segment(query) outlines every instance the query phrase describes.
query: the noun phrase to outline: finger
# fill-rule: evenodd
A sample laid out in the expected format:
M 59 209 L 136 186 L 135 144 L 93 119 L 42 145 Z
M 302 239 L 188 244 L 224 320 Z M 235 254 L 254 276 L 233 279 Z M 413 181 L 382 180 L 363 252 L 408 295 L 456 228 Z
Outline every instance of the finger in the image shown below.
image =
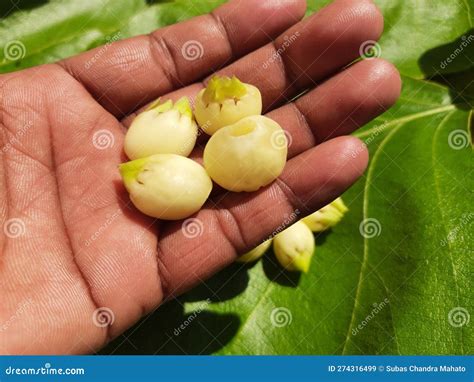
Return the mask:
M 337 0 L 327 6 L 308 18 L 296 24 L 279 36 L 276 41 L 244 57 L 221 71 L 222 74 L 233 75 L 257 86 L 262 92 L 264 110 L 268 110 L 282 103 L 287 102 L 302 91 L 317 84 L 358 58 L 361 45 L 368 40 L 377 40 L 381 35 L 383 28 L 383 16 L 371 0 Z
M 255 193 L 228 193 L 215 204 L 209 202 L 191 221 L 199 231 L 190 236 L 186 226 L 179 222 L 173 224 L 164 232 L 158 246 L 158 252 L 160 275 L 165 296 L 175 296 L 208 277 L 235 260 L 237 254 L 247 251 L 270 236 L 284 221 L 289 224 L 326 204 L 338 196 L 354 182 L 366 168 L 368 157 L 365 145 L 354 137 L 340 137 L 324 143 L 290 160 L 278 181 Z M 355 152 L 360 153 L 355 157 L 351 155 Z
M 280 124 L 287 133 L 289 144 L 287 158 L 291 159 L 323 141 L 337 136 L 349 134 L 370 121 L 390 108 L 399 97 L 401 85 L 400 75 L 395 67 L 390 63 L 381 59 L 374 59 L 361 61 L 334 76 L 322 84 L 293 102 L 272 111 L 266 115 Z M 206 142 L 207 136 L 203 134 L 189 157 L 202 164 L 202 157 Z M 220 195 L 226 191 L 215 185 L 211 195 Z
M 316 144 L 337 136 L 350 134 L 390 108 L 396 101 L 400 95 L 401 81 L 398 71 L 391 63 L 381 59 L 360 61 L 293 102 L 270 112 L 267 116 L 277 121 L 288 133 L 288 138 L 291 143 L 288 154 L 290 158 L 308 149 Z
M 3 197 L 1 204 L 2 246 L 0 252 L 0 322 L 4 323 L 18 314 L 18 304 L 20 300 L 25 319 L 13 320 L 7 331 L 0 330 L 0 354 L 15 354 L 34 351 L 41 353 L 85 352 L 89 350 L 86 344 L 95 348 L 102 345 L 105 338 L 103 330 L 90 324 L 94 305 L 87 285 L 81 278 L 80 271 L 74 260 L 74 253 L 69 246 L 69 233 L 65 227 L 61 210 L 60 190 L 57 186 L 57 174 L 55 170 L 55 148 L 51 141 L 51 122 L 46 94 L 55 100 L 62 100 L 62 79 L 68 76 L 54 65 L 40 69 L 34 68 L 8 75 L 2 87 L 0 99 L 2 114 L 1 128 L 2 148 L 0 157 Z M 77 338 L 79 332 L 81 342 L 70 340 Z M 54 75 L 51 69 L 63 76 Z M 69 126 L 69 120 L 62 126 Z M 61 103 L 60 108 L 64 110 L 65 106 Z
M 160 29 L 149 35 L 115 42 L 68 59 L 61 63 L 69 72 L 79 80 L 104 107 L 117 116 L 122 116 L 159 96 L 197 80 L 248 52 L 266 43 L 303 17 L 305 10 L 305 0 L 276 1 L 272 0 L 233 0 L 209 14 L 197 17 L 178 24 Z
M 390 63 L 381 59 L 374 59 L 361 61 L 332 77 L 322 84 L 293 102 L 267 113 L 266 116 L 278 122 L 287 133 L 289 143 L 288 152 L 288 159 L 293 157 L 324 141 L 337 136 L 350 134 L 391 107 L 399 97 L 401 85 L 400 75 L 395 67 Z M 200 162 L 206 142 L 202 139 L 196 146 L 190 157 Z
M 98 105 L 79 83 L 55 66 L 49 66 L 49 70 L 43 74 L 55 88 L 52 96 L 48 100 L 46 131 L 31 142 L 36 148 L 38 139 L 51 139 L 45 147 L 53 147 L 54 169 L 54 184 L 60 196 L 60 205 L 55 212 L 60 215 L 62 228 L 67 232 L 68 243 L 72 250 L 74 263 L 78 267 L 96 308 L 106 307 L 113 313 L 114 325 L 102 327 L 94 325 L 92 310 L 89 314 L 88 326 L 99 333 L 98 340 L 110 339 L 130 326 L 153 307 L 151 303 L 160 298 L 161 292 L 154 252 L 157 240 L 155 229 L 151 219 L 131 208 L 132 204 L 121 180 L 117 165 L 125 160 L 123 152 L 123 132 L 117 120 Z
M 380 12 L 371 0 L 339 0 L 332 3 L 317 13 L 305 20 L 296 24 L 279 37 L 275 41 L 249 54 L 216 73 L 220 75 L 235 75 L 243 81 L 257 86 L 262 94 L 264 110 L 268 110 L 288 101 L 306 89 L 314 86 L 353 61 L 359 56 L 360 47 L 365 41 L 378 39 L 383 29 L 383 18 Z M 165 97 L 175 99 L 185 96 L 193 99 L 203 86 L 201 82 L 176 91 Z M 130 115 L 122 122 L 127 126 L 135 115 Z

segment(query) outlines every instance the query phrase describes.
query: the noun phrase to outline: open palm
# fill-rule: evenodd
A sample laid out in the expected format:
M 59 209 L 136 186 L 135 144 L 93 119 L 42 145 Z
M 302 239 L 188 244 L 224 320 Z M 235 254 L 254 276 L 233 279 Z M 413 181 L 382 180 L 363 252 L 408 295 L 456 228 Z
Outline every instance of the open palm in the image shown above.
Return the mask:
M 234 261 L 238 254 L 247 251 L 269 236 L 285 221 L 297 219 L 321 207 L 339 195 L 362 174 L 368 161 L 364 143 L 346 135 L 384 111 L 397 99 L 401 81 L 393 65 L 379 59 L 363 60 L 346 68 L 357 57 L 365 42 L 377 39 L 383 30 L 382 16 L 370 0 L 338 0 L 311 17 L 301 21 L 305 11 L 305 1 L 234 0 L 219 8 L 213 13 L 159 30 L 150 35 L 112 43 L 56 64 L 37 67 L 0 77 L 1 138 L 0 195 L 0 223 L 3 228 L 0 239 L 0 354 L 42 353 L 87 353 L 96 351 L 162 302 L 188 289 Z M 260 88 L 266 112 L 289 132 L 289 160 L 282 176 L 271 185 L 255 193 L 214 193 L 201 211 L 185 222 L 159 222 L 142 215 L 131 204 L 116 167 L 125 160 L 122 148 L 124 132 L 135 112 L 159 96 L 176 100 L 184 94 L 192 98 L 202 87 L 206 77 L 215 71 L 237 77 Z M 191 155 L 199 161 L 202 141 Z M 293 102 L 288 101 L 306 90 L 310 90 Z

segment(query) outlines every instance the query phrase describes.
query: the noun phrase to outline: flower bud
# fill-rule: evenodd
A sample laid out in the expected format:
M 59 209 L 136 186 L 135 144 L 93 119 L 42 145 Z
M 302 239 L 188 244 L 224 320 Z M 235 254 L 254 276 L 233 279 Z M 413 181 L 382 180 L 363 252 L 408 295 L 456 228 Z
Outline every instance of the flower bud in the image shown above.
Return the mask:
M 301 220 L 314 232 L 318 232 L 323 231 L 327 229 L 336 225 L 342 218 L 348 209 L 340 197 L 329 204 L 317 211 L 309 215 Z
M 223 188 L 236 192 L 246 191 L 251 192 L 269 184 L 277 178 L 282 172 L 286 163 L 287 155 L 287 140 L 283 130 L 278 123 L 266 117 L 258 115 L 244 118 L 232 125 L 226 126 L 215 133 L 209 140 L 205 148 L 203 158 L 205 168 L 212 179 Z
M 274 252 L 279 263 L 286 269 L 290 271 L 299 271 L 306 272 L 308 271 L 315 248 L 315 239 L 310 229 L 305 224 L 300 221 L 298 221 L 274 237 L 273 244 Z
M 236 261 L 239 262 L 244 263 L 248 263 L 256 261 L 265 253 L 270 246 L 272 242 L 272 239 L 270 239 L 265 241 L 250 251 L 239 257 Z
M 195 105 L 195 116 L 198 123 L 202 130 L 210 135 L 214 134 L 217 130 L 225 126 L 230 125 L 248 116 L 256 115 L 260 115 L 262 111 L 262 101 L 260 91 L 252 85 L 243 83 L 235 77 L 224 77 L 214 76 L 209 82 L 206 88 L 201 90 L 196 98 Z
M 136 117 L 129 128 L 125 137 L 124 148 L 126 154 L 131 160 L 142 158 L 156 154 L 176 154 L 186 156 L 190 154 L 194 147 L 197 137 L 197 126 L 193 119 L 192 114 L 191 107 L 187 98 L 183 97 L 175 103 L 169 100 L 161 104 L 159 99 L 147 109 Z
M 126 188 L 130 194 L 130 198 L 135 206 L 145 214 L 159 219 L 172 220 L 184 219 L 198 211 L 206 201 L 212 189 L 212 182 L 202 166 L 189 158 L 173 154 L 158 154 L 121 164 L 119 168 Z

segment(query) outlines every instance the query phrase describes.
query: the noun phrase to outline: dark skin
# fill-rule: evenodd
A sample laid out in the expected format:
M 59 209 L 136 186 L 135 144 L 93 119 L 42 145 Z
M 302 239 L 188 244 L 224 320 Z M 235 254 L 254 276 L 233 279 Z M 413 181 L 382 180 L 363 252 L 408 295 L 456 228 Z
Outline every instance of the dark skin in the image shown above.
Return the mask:
M 162 303 L 201 282 L 268 237 L 288 217 L 300 210 L 299 217 L 318 209 L 343 193 L 365 170 L 368 159 L 366 148 L 359 140 L 348 135 L 390 107 L 400 94 L 400 78 L 396 68 L 382 59 L 364 60 L 346 68 L 359 54 L 359 47 L 365 40 L 378 40 L 383 28 L 383 18 L 371 0 L 338 0 L 302 22 L 306 1 L 234 0 L 206 15 L 141 36 L 111 44 L 60 62 L 0 76 L 1 110 L 0 223 L 4 226 L 11 219 L 21 219 L 22 233 L 16 237 L 4 229 L 0 238 L 0 354 L 52 353 L 88 353 L 96 351 Z M 236 76 L 259 87 L 262 93 L 265 112 L 289 132 L 292 141 L 285 170 L 278 180 L 255 193 L 228 193 L 218 190 L 195 216 L 204 227 L 200 237 L 188 238 L 181 228 L 182 222 L 158 222 L 138 212 L 131 204 L 119 176 L 117 165 L 126 160 L 122 150 L 124 133 L 135 112 L 159 96 L 175 100 L 184 95 L 193 98 L 214 71 Z M 101 327 L 94 324 L 93 315 L 98 306 L 110 308 L 116 318 L 112 326 Z M 197 40 L 203 48 L 201 58 L 191 61 L 182 56 L 182 47 L 189 40 Z M 113 137 L 114 143 L 101 150 L 92 143 L 93 135 L 100 130 L 107 130 Z M 203 143 L 202 139 L 191 157 L 199 161 Z M 293 104 L 286 102 L 304 90 L 310 90 Z M 278 48 L 282 59 L 270 59 Z M 294 40 L 284 49 L 285 36 Z

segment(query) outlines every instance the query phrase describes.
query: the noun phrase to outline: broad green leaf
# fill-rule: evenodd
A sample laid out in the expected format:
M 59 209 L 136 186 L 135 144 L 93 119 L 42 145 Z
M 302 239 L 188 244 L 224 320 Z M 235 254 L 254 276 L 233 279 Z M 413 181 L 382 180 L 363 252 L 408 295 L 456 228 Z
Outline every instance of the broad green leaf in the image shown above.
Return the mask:
M 423 78 L 432 76 L 438 73 L 452 73 L 474 67 L 474 2 L 470 0 L 460 0 L 440 1 L 426 0 L 404 1 L 376 0 L 384 15 L 385 27 L 380 43 L 382 57 L 394 62 L 403 74 L 416 78 Z M 445 62 L 454 54 L 452 62 Z
M 474 308 L 474 299 L 472 295 L 474 261 L 473 158 L 468 126 L 471 115 L 467 104 L 452 105 L 449 89 L 429 82 L 404 78 L 403 94 L 396 106 L 368 125 L 357 134 L 369 147 L 372 159 L 364 177 L 343 196 L 350 209 L 341 223 L 329 232 L 318 235 L 316 253 L 309 273 L 301 276 L 282 271 L 271 252 L 261 261 L 252 266 L 235 264 L 179 299 L 164 306 L 134 329 L 128 341 L 139 346 L 138 352 L 178 353 L 265 354 L 469 354 L 474 347 L 474 333 L 468 325 L 456 327 Z M 135 352 L 131 346 L 120 339 L 107 348 L 107 352 Z
M 396 64 L 402 74 L 419 79 L 433 76 L 439 73 L 453 73 L 474 68 L 474 0 L 416 0 L 410 1 L 396 0 L 374 0 L 384 15 L 384 32 L 379 44 L 375 49 L 378 55 Z M 308 14 L 328 4 L 331 0 L 308 0 L 308 6 L 309 10 Z
M 74 0 L 64 1 L 56 0 L 29 10 L 24 10 L 16 12 L 0 21 L 0 40 L 2 44 L 0 52 L 0 72 L 6 72 L 54 61 L 76 54 L 105 42 L 109 39 L 121 39 L 120 29 L 124 21 L 146 6 L 145 0 L 114 1 L 110 0 L 90 1 Z
M 147 7 L 145 0 L 133 0 L 122 2 L 115 2 L 111 0 L 92 1 L 72 0 L 65 1 L 55 0 L 44 5 L 29 9 L 33 4 L 44 4 L 41 0 L 25 0 L 27 10 L 14 13 L 0 22 L 0 38 L 4 45 L 0 57 L 0 72 L 6 72 L 56 60 L 73 55 L 106 42 L 111 39 L 120 39 L 143 33 L 148 33 L 160 27 L 172 24 L 210 11 L 225 1 L 223 0 L 183 0 L 157 1 Z M 419 0 L 412 2 L 385 0 L 375 0 L 385 16 L 385 31 L 378 50 L 382 57 L 390 60 L 395 63 L 403 74 L 416 78 L 430 77 L 438 73 L 454 73 L 472 68 L 474 60 L 474 16 L 472 0 Z M 331 0 L 308 0 L 308 15 L 328 4 Z M 8 43 L 15 43 L 10 57 L 5 57 L 5 49 Z M 1 10 L 3 14 L 8 14 L 9 8 L 5 4 Z M 450 56 L 456 58 L 447 62 Z M 399 52 L 403 46 L 403 55 Z
M 403 75 L 403 93 L 396 106 L 355 134 L 367 143 L 371 156 L 368 170 L 358 183 L 345 193 L 344 198 L 350 209 L 341 223 L 328 232 L 318 235 L 316 252 L 310 272 L 302 276 L 282 271 L 271 251 L 260 261 L 250 266 L 234 264 L 182 297 L 163 306 L 104 349 L 104 353 L 126 353 L 309 354 L 472 354 L 474 339 L 472 324 L 467 322 L 474 311 L 472 290 L 474 229 L 473 193 L 472 112 L 474 101 L 474 0 L 375 0 L 385 16 L 385 32 L 375 50 L 382 57 L 395 63 Z M 126 38 L 208 12 L 224 0 L 127 1 L 23 0 L 21 11 L 12 10 L 5 4 L 0 6 L 3 18 L 0 22 L 0 73 L 57 60 L 91 48 L 110 40 Z M 308 15 L 330 2 L 326 0 L 308 0 Z
M 127 24 L 122 27 L 121 31 L 124 37 L 134 36 L 135 35 L 149 33 L 161 27 L 179 22 L 200 14 L 208 13 L 220 4 L 224 2 L 223 0 L 174 0 L 174 1 L 155 4 L 144 9 L 130 18 Z

